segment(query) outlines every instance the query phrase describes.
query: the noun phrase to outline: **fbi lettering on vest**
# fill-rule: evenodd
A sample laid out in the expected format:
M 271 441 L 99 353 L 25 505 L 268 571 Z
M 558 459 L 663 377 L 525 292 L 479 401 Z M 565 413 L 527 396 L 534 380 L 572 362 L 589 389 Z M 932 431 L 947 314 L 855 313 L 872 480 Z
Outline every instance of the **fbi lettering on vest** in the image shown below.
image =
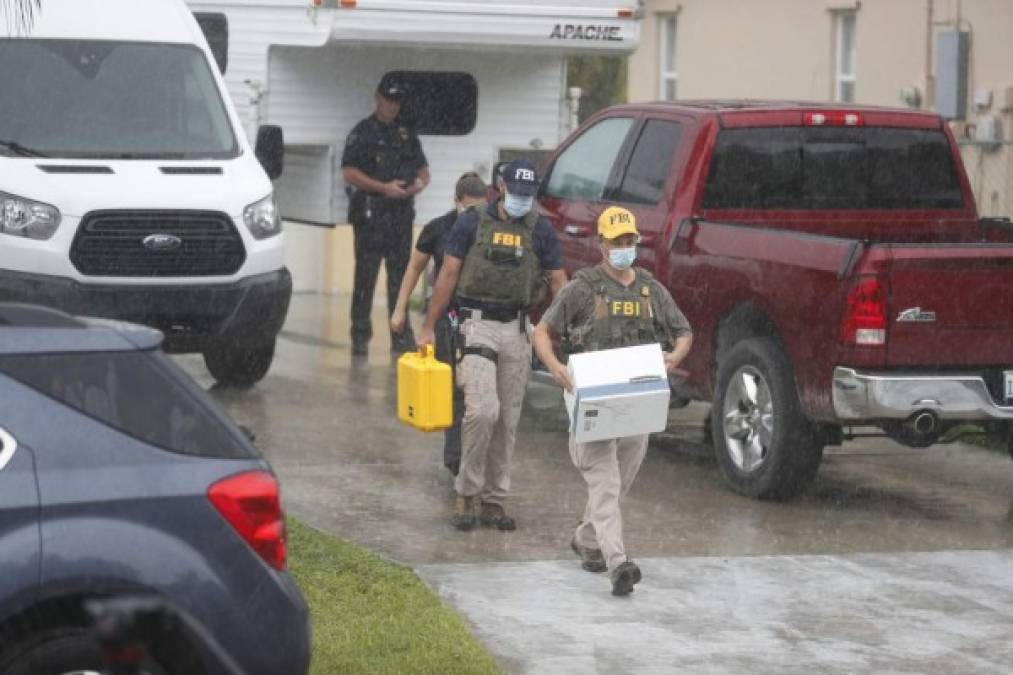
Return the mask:
M 611 304 L 611 316 L 616 317 L 639 317 L 641 314 L 641 303 L 628 301 L 613 301 Z
M 502 232 L 494 232 L 492 240 L 493 245 L 512 247 L 521 247 L 523 244 L 523 237 L 520 235 Z

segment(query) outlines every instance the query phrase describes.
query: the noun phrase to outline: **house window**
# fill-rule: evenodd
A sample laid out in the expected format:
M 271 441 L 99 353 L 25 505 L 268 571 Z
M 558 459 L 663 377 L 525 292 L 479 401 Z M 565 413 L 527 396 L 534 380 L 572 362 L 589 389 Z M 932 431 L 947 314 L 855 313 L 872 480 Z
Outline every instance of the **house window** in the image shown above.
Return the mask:
M 835 14 L 836 28 L 836 59 L 835 100 L 841 102 L 855 102 L 855 44 L 856 12 L 840 12 Z
M 677 42 L 677 31 L 678 19 L 676 15 L 659 15 L 659 21 L 660 35 L 659 40 L 660 50 L 659 69 L 660 73 L 659 90 L 659 96 L 662 100 L 673 101 L 677 98 L 677 90 L 678 78 L 676 54 Z

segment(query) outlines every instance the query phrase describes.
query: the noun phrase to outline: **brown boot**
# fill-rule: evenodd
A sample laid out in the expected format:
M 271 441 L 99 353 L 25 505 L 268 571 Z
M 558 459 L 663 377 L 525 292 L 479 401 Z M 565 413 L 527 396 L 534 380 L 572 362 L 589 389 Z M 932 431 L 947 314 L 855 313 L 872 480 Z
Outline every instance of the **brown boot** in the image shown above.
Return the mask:
M 582 546 L 578 543 L 575 536 L 571 541 L 571 548 L 581 559 L 583 569 L 590 572 L 598 573 L 606 571 L 607 567 L 606 562 L 600 549 L 593 549 Z
M 453 515 L 451 519 L 451 523 L 456 529 L 464 531 L 473 529 L 477 524 L 475 513 L 476 498 L 472 496 L 457 495 Z
M 516 529 L 516 523 L 513 518 L 507 515 L 500 504 L 483 502 L 481 513 L 481 522 L 483 526 L 495 527 L 503 531 L 512 531 Z

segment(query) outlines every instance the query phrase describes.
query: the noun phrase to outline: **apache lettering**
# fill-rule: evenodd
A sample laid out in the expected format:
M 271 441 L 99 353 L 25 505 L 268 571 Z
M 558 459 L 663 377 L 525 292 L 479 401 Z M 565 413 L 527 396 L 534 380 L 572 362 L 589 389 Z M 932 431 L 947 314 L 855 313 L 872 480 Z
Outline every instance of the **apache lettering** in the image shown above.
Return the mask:
M 620 26 L 592 25 L 556 24 L 550 34 L 550 39 L 597 41 L 613 41 L 620 42 L 624 39 L 620 33 Z

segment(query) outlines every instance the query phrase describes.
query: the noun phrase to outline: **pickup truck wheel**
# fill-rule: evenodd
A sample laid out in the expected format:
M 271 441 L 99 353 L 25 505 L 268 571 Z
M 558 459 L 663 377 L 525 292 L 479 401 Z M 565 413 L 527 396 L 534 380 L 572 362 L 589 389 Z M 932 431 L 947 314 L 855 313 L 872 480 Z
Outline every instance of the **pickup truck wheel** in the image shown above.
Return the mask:
M 802 415 L 789 361 L 777 343 L 770 339 L 748 339 L 734 346 L 719 364 L 711 424 L 715 454 L 725 478 L 736 492 L 750 497 L 784 499 L 794 496 L 813 480 L 822 458 L 822 444 L 812 424 Z
M 203 354 L 206 367 L 213 377 L 222 384 L 241 386 L 251 386 L 265 377 L 272 363 L 275 350 L 275 340 L 259 345 L 218 345 L 210 348 Z

